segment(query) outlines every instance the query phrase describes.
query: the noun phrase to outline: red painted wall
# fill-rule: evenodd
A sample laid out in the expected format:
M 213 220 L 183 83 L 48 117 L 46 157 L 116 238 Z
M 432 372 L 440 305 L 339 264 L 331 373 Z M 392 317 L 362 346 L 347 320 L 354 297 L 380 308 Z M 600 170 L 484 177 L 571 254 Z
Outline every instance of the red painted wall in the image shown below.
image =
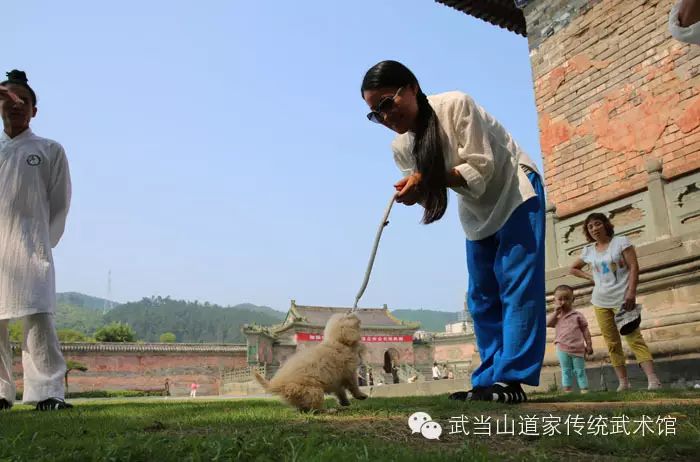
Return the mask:
M 88 368 L 88 372 L 72 371 L 69 375 L 69 392 L 96 390 L 145 389 L 163 388 L 166 377 L 170 380 L 170 391 L 173 396 L 189 394 L 189 385 L 194 381 L 199 384 L 198 395 L 217 395 L 219 391 L 219 369 L 230 369 L 247 366 L 245 351 L 232 353 L 185 353 L 181 352 L 163 353 L 136 353 L 69 352 L 65 354 L 66 360 L 73 360 L 81 363 Z M 21 368 L 21 356 L 16 355 L 14 359 L 14 369 L 18 389 L 22 389 Z

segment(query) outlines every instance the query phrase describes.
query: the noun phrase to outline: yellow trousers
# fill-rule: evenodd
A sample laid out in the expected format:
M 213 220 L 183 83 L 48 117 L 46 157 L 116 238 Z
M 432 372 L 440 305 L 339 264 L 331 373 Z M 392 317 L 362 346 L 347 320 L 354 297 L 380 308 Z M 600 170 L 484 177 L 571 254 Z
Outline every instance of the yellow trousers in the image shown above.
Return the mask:
M 626 360 L 623 351 L 621 337 L 614 320 L 615 310 L 608 308 L 602 308 L 594 306 L 595 314 L 603 337 L 607 345 L 612 367 L 625 365 Z M 639 328 L 629 334 L 624 336 L 628 345 L 635 355 L 637 362 L 651 361 L 653 358 Z

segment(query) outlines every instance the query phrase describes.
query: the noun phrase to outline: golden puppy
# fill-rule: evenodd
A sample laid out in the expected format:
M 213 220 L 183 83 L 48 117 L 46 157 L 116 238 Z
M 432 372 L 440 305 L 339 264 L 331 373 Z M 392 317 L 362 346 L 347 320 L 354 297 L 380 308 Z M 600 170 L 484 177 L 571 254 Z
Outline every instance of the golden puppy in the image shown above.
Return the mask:
M 356 315 L 339 313 L 332 316 L 325 327 L 323 341 L 318 345 L 299 352 L 291 357 L 269 382 L 256 372 L 254 377 L 268 392 L 281 396 L 284 400 L 304 412 L 323 409 L 324 393 L 334 393 L 341 405 L 348 406 L 350 403 L 346 394 L 346 388 L 355 399 L 367 399 L 366 395 L 359 390 L 357 379 L 357 370 L 360 357 L 364 347 L 361 343 L 360 321 Z

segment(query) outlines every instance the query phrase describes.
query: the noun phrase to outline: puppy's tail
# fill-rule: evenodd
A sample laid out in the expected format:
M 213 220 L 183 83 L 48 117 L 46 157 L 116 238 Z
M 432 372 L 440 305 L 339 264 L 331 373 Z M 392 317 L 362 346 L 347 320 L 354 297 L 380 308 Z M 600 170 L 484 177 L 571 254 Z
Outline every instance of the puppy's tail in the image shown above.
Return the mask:
M 261 375 L 256 371 L 253 372 L 253 373 L 256 380 L 265 390 L 268 390 L 270 384 L 268 380 L 267 380 Z

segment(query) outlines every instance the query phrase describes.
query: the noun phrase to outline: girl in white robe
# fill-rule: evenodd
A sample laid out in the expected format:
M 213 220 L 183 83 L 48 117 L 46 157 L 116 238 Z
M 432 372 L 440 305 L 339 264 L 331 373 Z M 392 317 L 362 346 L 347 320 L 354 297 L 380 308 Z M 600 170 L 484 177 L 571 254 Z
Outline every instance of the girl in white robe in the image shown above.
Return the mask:
M 71 186 L 68 165 L 64 150 L 58 142 L 36 136 L 29 127 L 29 122 L 36 114 L 36 95 L 29 85 L 24 72 L 13 70 L 0 85 L 0 109 L 4 130 L 0 136 L 0 230 L 0 409 L 12 408 L 16 393 L 12 370 L 12 352 L 7 326 L 11 320 L 21 320 L 23 325 L 22 357 L 23 375 L 23 403 L 36 405 L 36 410 L 53 410 L 73 407 L 64 401 L 64 377 L 66 366 L 57 336 L 54 318 L 56 300 L 54 267 L 51 249 L 57 245 L 63 233 L 70 202 Z

